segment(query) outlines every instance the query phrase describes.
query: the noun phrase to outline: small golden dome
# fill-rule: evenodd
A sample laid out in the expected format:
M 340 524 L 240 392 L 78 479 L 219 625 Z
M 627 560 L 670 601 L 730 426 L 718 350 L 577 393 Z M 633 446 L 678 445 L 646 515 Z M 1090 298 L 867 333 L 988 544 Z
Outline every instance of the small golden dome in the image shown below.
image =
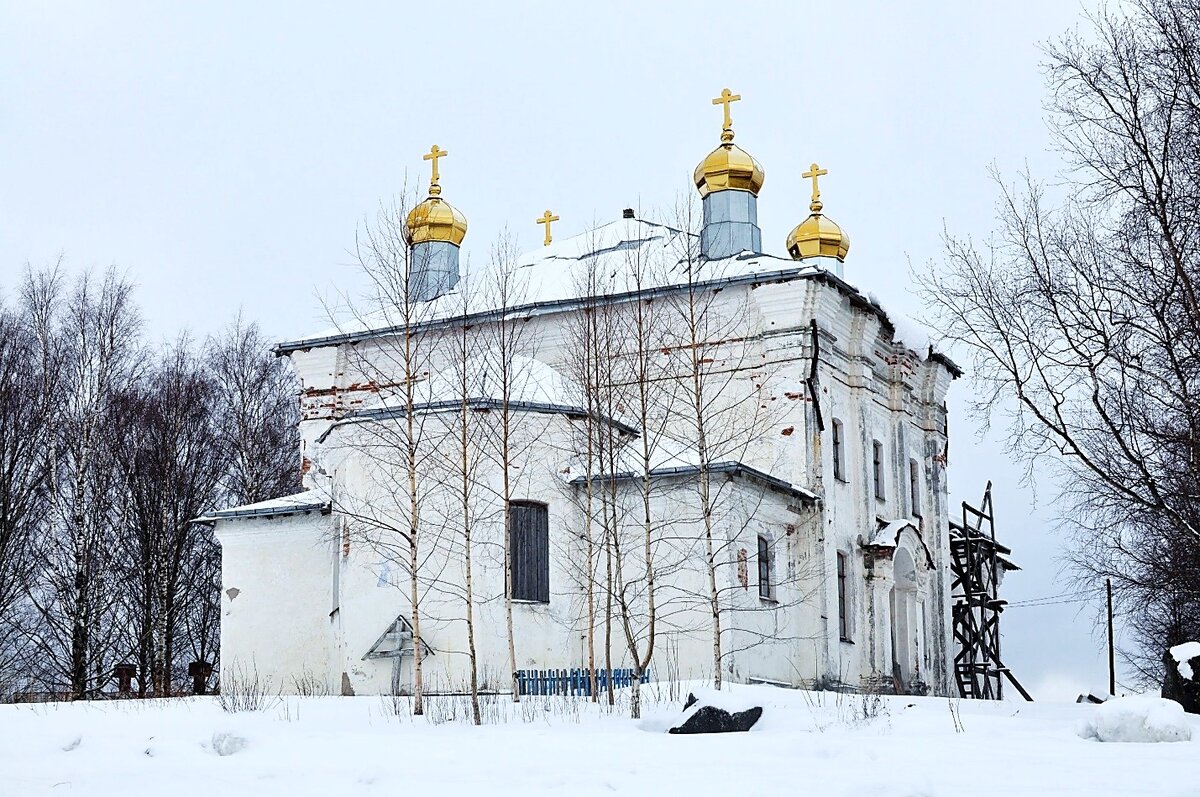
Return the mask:
M 800 260 L 811 257 L 835 257 L 840 261 L 844 261 L 850 246 L 849 236 L 839 225 L 821 213 L 823 207 L 817 182 L 819 177 L 827 174 L 827 170 L 822 170 L 815 163 L 801 176 L 813 179 L 812 199 L 810 205 L 811 215 L 792 230 L 786 241 L 787 249 L 793 259 Z
M 749 154 L 729 140 L 721 144 L 706 157 L 696 168 L 694 174 L 695 183 L 702 198 L 713 192 L 727 190 L 745 190 L 757 197 L 764 181 L 764 172 L 760 164 Z
M 407 237 L 410 245 L 433 241 L 449 242 L 457 246 L 464 240 L 468 226 L 465 216 L 446 201 L 437 196 L 430 196 L 411 210 L 407 217 Z
M 844 261 L 850 246 L 849 236 L 835 222 L 818 212 L 813 212 L 808 218 L 794 228 L 787 238 L 787 249 L 792 258 L 796 260 L 820 256 L 835 257 L 840 261 Z

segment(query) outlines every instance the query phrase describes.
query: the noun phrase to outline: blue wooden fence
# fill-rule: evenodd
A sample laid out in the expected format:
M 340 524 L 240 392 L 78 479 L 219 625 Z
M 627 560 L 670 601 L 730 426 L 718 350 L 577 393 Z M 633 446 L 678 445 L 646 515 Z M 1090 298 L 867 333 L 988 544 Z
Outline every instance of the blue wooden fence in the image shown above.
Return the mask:
M 591 682 L 588 669 L 567 669 L 548 670 L 518 670 L 517 675 L 519 694 L 530 695 L 591 696 Z M 614 688 L 630 687 L 634 678 L 633 670 L 628 668 L 611 670 L 611 679 Z M 596 670 L 598 692 L 607 691 L 610 674 L 607 670 Z M 648 683 L 650 679 L 650 671 L 648 670 L 640 676 L 639 683 Z

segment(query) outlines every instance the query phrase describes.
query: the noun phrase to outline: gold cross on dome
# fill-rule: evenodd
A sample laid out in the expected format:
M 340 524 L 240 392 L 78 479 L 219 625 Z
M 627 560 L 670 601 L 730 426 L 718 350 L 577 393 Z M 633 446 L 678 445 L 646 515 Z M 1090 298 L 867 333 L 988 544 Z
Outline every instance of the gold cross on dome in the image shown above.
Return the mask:
M 828 170 L 824 169 L 820 169 L 816 163 L 812 163 L 809 171 L 802 173 L 802 178 L 811 178 L 813 183 L 812 196 L 812 201 L 816 201 L 820 198 L 820 193 L 818 185 L 818 178 L 828 174 Z
M 434 187 L 440 187 L 439 181 L 440 177 L 438 167 L 438 159 L 448 155 L 448 151 L 442 150 L 436 144 L 431 147 L 430 152 L 422 156 L 424 160 L 428 160 L 432 162 L 431 188 L 431 194 Z
M 536 223 L 545 225 L 544 245 L 548 245 L 552 242 L 551 229 L 551 223 L 559 220 L 559 217 L 551 214 L 551 211 L 547 209 L 541 218 L 535 219 Z
M 741 100 L 740 95 L 732 94 L 729 88 L 723 88 L 720 97 L 712 99 L 712 105 L 723 105 L 723 129 L 729 129 L 732 127 L 730 108 L 730 103 Z

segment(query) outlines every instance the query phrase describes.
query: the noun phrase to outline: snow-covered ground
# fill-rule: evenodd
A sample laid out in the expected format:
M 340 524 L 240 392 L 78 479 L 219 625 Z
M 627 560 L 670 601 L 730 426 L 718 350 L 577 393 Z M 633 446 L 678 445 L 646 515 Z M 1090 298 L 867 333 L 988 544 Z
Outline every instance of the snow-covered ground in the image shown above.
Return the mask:
M 962 702 L 936 698 L 869 698 L 758 687 L 735 687 L 726 704 L 764 705 L 764 717 L 750 733 L 701 736 L 668 735 L 664 731 L 680 717 L 681 699 L 661 688 L 641 721 L 569 698 L 527 698 L 519 708 L 498 697 L 485 702 L 486 726 L 476 728 L 464 722 L 465 700 L 433 698 L 425 718 L 412 718 L 405 700 L 322 697 L 276 699 L 264 710 L 229 714 L 213 698 L 0 706 L 0 795 L 123 795 L 130 797 L 313 795 L 602 795 L 963 795 L 1200 795 L 1200 718 L 1187 717 L 1193 741 L 1154 744 L 1102 743 L 1079 736 L 1099 707 L 1093 705 Z

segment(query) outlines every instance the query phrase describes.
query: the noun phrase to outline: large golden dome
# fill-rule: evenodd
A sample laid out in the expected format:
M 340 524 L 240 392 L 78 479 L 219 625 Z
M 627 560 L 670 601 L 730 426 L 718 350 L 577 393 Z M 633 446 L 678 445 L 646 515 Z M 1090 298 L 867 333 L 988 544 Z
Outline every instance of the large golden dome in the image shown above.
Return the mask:
M 460 245 L 465 237 L 468 226 L 465 216 L 446 201 L 437 196 L 430 196 L 411 210 L 407 217 L 407 237 L 410 245 L 433 241 L 440 241 Z
M 702 198 L 715 191 L 732 190 L 750 191 L 756 198 L 764 182 L 764 172 L 760 164 L 744 150 L 732 143 L 732 134 L 729 141 L 725 141 L 710 153 L 696 168 L 694 174 L 695 183 Z
M 441 191 L 438 160 L 449 154 L 434 144 L 428 154 L 423 155 L 423 159 L 431 161 L 432 167 L 428 198 L 414 207 L 408 214 L 406 222 L 406 235 L 409 246 L 427 242 L 447 242 L 459 246 L 464 240 L 468 225 L 464 215 L 440 197 Z
M 817 184 L 817 178 L 827 173 L 814 163 L 809 171 L 801 176 L 813 179 L 813 191 L 809 216 L 792 230 L 786 240 L 787 250 L 793 259 L 800 260 L 811 257 L 835 257 L 840 261 L 844 261 L 850 246 L 849 236 L 837 223 L 822 214 L 823 206 Z

